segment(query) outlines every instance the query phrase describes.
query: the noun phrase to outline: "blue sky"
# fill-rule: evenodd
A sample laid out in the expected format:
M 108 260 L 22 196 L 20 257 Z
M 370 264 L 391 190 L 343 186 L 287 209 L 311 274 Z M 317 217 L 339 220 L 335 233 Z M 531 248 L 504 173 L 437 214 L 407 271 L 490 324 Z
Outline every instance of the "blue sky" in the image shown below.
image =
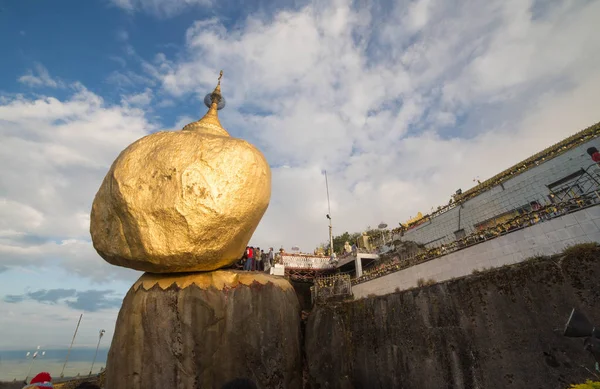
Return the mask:
M 89 234 L 89 212 L 94 195 L 114 158 L 130 143 L 151 132 L 177 130 L 205 113 L 201 98 L 213 89 L 220 69 L 224 70 L 222 88 L 229 105 L 220 112 L 221 122 L 232 135 L 246 139 L 262 150 L 273 169 L 272 201 L 250 244 L 289 248 L 295 244 L 308 252 L 328 237 L 323 169 L 328 171 L 335 233 L 358 231 L 383 221 L 391 226 L 448 201 L 457 188 L 468 189 L 476 176 L 483 179 L 598 121 L 597 92 L 600 88 L 600 45 L 594 25 L 600 15 L 600 3 L 591 1 L 502 0 L 353 2 L 341 0 L 288 2 L 256 1 L 240 7 L 232 1 L 192 0 L 106 0 L 43 2 L 24 0 L 0 2 L 0 41 L 3 53 L 0 63 L 0 312 L 0 349 L 28 348 L 37 345 L 67 347 L 79 313 L 84 313 L 78 344 L 93 346 L 100 326 L 111 338 L 120 300 L 140 273 L 107 265 L 92 249 Z

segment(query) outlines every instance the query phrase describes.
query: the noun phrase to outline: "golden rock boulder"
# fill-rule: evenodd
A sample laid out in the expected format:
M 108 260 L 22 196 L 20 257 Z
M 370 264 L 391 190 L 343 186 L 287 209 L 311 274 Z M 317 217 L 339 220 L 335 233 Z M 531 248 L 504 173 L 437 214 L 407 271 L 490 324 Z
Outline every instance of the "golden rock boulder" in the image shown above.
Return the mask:
M 271 176 L 269 165 L 260 151 L 244 140 L 233 138 L 220 125 L 216 112 L 221 99 L 219 84 L 209 99 L 210 107 L 208 112 L 200 121 L 189 124 L 181 131 L 155 133 L 139 139 L 121 153 L 113 164 L 101 185 L 92 205 L 90 232 L 95 249 L 108 262 L 115 265 L 156 273 L 210 271 L 230 265 L 241 257 L 246 246 L 268 206 L 270 198 Z

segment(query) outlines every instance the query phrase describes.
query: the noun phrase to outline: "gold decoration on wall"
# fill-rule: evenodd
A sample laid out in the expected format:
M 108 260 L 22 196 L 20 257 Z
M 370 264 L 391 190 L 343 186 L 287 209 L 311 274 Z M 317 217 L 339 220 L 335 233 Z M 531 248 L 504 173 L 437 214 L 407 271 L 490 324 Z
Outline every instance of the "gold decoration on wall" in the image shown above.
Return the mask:
M 271 283 L 284 290 L 293 289 L 290 283 L 284 277 L 271 276 L 264 273 L 241 271 L 226 271 L 222 270 L 218 271 L 199 273 L 184 273 L 169 275 L 146 273 L 140 277 L 133 287 L 137 292 L 141 286 L 145 291 L 150 289 L 157 285 L 164 290 L 174 285 L 183 290 L 191 285 L 195 285 L 201 289 L 207 289 L 211 287 L 220 290 L 228 288 L 234 288 L 240 285 L 251 286 L 254 282 L 263 285 Z
M 410 219 L 403 224 L 405 226 L 407 226 L 420 220 L 424 217 L 423 216 L 421 212 L 418 212 L 417 216 L 414 217 Z
M 143 137 L 126 148 L 116 159 L 101 185 L 92 205 L 90 230 L 94 247 L 107 262 L 120 266 L 157 273 L 209 271 L 230 265 L 241 257 L 252 235 L 269 204 L 271 188 L 271 170 L 263 154 L 247 141 L 231 137 L 221 125 L 217 112 L 222 102 L 220 76 L 218 85 L 210 95 L 210 106 L 203 118 L 184 127 L 182 131 L 162 131 Z

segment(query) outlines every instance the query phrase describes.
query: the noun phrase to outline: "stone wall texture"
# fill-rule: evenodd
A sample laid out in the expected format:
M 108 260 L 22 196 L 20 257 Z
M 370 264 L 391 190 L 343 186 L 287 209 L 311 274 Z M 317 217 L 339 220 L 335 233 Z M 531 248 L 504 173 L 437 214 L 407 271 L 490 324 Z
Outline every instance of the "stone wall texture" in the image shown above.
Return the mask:
M 503 186 L 497 186 L 464 203 L 462 208 L 456 207 L 405 233 L 403 240 L 409 240 L 424 244 L 428 247 L 435 247 L 455 240 L 455 231 L 464 229 L 467 235 L 474 231 L 476 225 L 498 215 L 526 205 L 533 201 L 537 201 L 541 203 L 547 202 L 550 192 L 547 186 L 581 169 L 586 169 L 593 163 L 586 152 L 587 148 L 594 146 L 600 149 L 600 139 L 594 139 L 590 141 L 564 153 L 503 183 Z M 600 173 L 600 168 L 594 166 L 589 172 Z
M 148 290 L 132 287 L 126 296 L 119 314 L 106 366 L 106 389 L 117 389 L 168 388 L 173 389 L 219 388 L 225 383 L 236 378 L 250 378 L 261 388 L 302 389 L 302 369 L 300 309 L 294 289 L 290 286 L 284 288 L 270 282 L 264 285 L 257 283 L 219 290 L 213 287 L 202 289 L 193 284 L 182 289 L 176 285 L 163 289 L 157 285 Z
M 471 274 L 476 269 L 490 268 L 513 264 L 535 256 L 556 254 L 561 252 L 565 248 L 574 244 L 590 242 L 600 242 L 600 204 L 591 207 L 525 228 L 491 240 L 478 244 L 403 270 L 353 286 L 353 293 L 356 299 L 372 294 L 383 295 L 394 292 L 396 289 L 403 290 L 415 287 L 419 279 L 427 280 L 432 279 L 439 282 Z
M 581 253 L 548 259 L 538 259 L 427 287 L 335 305 L 316 307 L 309 317 L 306 329 L 305 347 L 308 360 L 309 388 L 402 388 L 411 389 L 448 388 L 521 389 L 525 388 L 564 389 L 570 384 L 583 382 L 592 376 L 587 369 L 594 371 L 594 359 L 583 348 L 583 339 L 566 338 L 561 334 L 573 306 L 582 311 L 595 323 L 600 323 L 600 252 L 595 248 Z

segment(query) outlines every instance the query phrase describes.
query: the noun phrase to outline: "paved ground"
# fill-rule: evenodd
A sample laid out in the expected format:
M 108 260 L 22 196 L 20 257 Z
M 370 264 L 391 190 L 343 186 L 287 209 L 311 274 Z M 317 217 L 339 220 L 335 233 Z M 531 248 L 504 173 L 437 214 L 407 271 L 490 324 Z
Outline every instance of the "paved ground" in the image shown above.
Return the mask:
M 22 382 L 15 382 L 17 383 L 9 382 L 0 382 L 0 389 L 21 389 L 25 384 Z

